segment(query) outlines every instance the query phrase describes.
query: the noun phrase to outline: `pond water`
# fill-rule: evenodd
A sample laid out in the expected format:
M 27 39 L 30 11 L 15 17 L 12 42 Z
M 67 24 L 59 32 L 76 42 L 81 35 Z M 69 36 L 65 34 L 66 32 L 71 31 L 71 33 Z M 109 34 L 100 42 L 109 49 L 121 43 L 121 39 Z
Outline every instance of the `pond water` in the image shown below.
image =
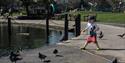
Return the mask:
M 27 27 L 19 26 L 15 25 L 17 26 L 12 26 L 11 28 L 12 32 L 11 35 L 12 33 L 11 38 L 11 42 L 9 45 L 8 34 L 8 29 L 7 25 L 3 24 L 0 24 L 0 49 L 4 49 L 9 48 L 9 46 L 10 44 L 12 48 L 14 48 L 19 49 L 17 48 L 29 49 L 41 47 L 45 45 L 46 45 L 46 31 L 45 29 L 37 28 Z M 48 32 L 50 33 L 49 36 L 49 43 L 50 45 L 60 42 L 60 41 L 63 36 L 63 31 L 51 30 Z M 69 31 L 68 35 L 69 33 L 69 38 L 70 38 L 74 37 L 74 33 L 70 33 Z

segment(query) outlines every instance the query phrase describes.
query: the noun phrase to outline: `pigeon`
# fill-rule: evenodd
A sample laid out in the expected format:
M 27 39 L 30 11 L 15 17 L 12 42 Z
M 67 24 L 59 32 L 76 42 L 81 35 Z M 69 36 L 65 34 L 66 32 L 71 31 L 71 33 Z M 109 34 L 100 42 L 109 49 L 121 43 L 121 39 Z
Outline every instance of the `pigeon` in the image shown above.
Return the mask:
M 15 62 L 15 63 L 19 60 L 22 60 L 23 58 L 19 56 L 21 56 L 18 50 L 16 53 L 12 52 L 10 53 L 10 57 L 9 58 L 11 62 Z
M 58 51 L 59 52 L 56 48 L 53 52 L 53 55 L 54 53 L 56 57 L 64 57 L 62 55 L 58 55 Z
M 40 61 L 45 61 L 45 59 L 47 56 L 39 52 L 39 56 L 38 57 L 42 60 Z
M 116 35 L 122 38 L 125 36 L 125 33 L 121 35 Z
M 99 34 L 99 39 L 102 39 L 104 35 L 103 34 L 101 30 Z
M 53 52 L 53 55 L 54 53 L 57 57 L 58 51 L 56 48 Z

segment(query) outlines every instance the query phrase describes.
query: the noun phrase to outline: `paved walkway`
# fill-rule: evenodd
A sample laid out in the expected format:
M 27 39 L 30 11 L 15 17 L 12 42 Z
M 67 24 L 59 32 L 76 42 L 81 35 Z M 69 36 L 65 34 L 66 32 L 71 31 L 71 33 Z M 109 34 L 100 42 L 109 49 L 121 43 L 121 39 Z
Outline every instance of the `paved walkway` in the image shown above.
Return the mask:
M 46 20 L 11 20 L 11 23 L 14 24 L 21 25 L 22 26 L 26 26 L 40 28 L 45 28 L 46 24 L 45 26 L 46 22 Z M 49 20 L 49 25 L 50 29 L 53 28 L 51 29 L 55 29 L 58 30 L 56 29 L 60 30 L 64 29 L 64 21 L 60 20 L 55 20 L 57 21 L 53 20 Z M 74 21 L 69 21 L 69 28 L 72 28 L 74 24 Z M 0 19 L 0 22 L 7 22 L 7 20 L 5 19 Z
M 125 27 L 118 27 L 107 25 L 99 24 L 99 25 L 101 29 L 104 33 L 104 38 L 100 40 L 98 39 L 99 44 L 102 49 L 103 47 L 103 50 L 98 51 L 94 50 L 96 49 L 95 45 L 91 44 L 87 46 L 87 51 L 88 51 L 94 54 L 101 55 L 108 55 L 113 56 L 119 59 L 117 60 L 122 63 L 125 63 L 125 37 L 123 38 L 118 37 L 118 36 L 116 35 L 121 34 L 125 32 Z M 57 60 L 56 59 L 52 59 L 56 61 L 51 63 L 58 63 L 56 62 L 61 63 L 84 63 L 81 61 L 84 58 L 80 56 L 84 55 L 83 56 L 85 55 L 81 53 L 79 49 L 81 48 L 79 47 L 82 47 L 85 41 L 84 39 L 85 39 L 86 34 L 83 34 L 81 35 L 79 37 L 73 38 L 67 41 L 60 43 L 56 44 L 59 45 L 59 49 L 61 45 L 62 46 L 67 46 L 68 48 L 63 47 L 65 48 L 63 48 L 65 52 L 61 54 L 64 54 L 62 55 L 66 54 L 66 56 L 69 55 L 67 58 L 63 58 L 63 59 L 60 58 L 61 61 L 63 61 L 68 60 L 65 62 L 61 62 Z M 37 54 L 39 51 L 45 53 L 47 53 L 48 49 L 50 52 L 50 49 L 52 50 L 57 47 L 54 47 L 56 46 L 52 47 L 51 47 L 45 50 L 46 49 L 39 48 L 34 50 L 24 51 L 24 53 L 23 53 L 26 58 L 27 59 L 23 60 L 24 61 L 19 63 L 41 63 L 39 62 L 35 62 L 38 61 L 40 60 L 34 58 L 38 57 L 37 56 L 36 52 Z M 40 21 L 17 21 L 19 24 L 19 22 L 22 23 L 35 23 L 39 24 L 40 23 L 44 23 Z M 8 59 L 8 57 L 4 57 L 0 59 L 0 63 L 2 62 L 3 63 L 10 63 Z M 58 24 L 56 23 L 61 24 L 59 23 L 63 24 L 63 21 L 53 21 L 55 22 L 53 23 L 49 22 L 51 23 L 49 24 L 51 25 L 53 24 L 54 27 L 55 25 L 54 23 L 55 23 Z M 85 23 L 82 23 L 82 27 L 86 26 L 85 25 Z M 77 57 L 77 60 L 71 59 L 66 59 L 69 58 L 74 58 L 76 59 Z M 70 53 L 73 53 L 74 51 L 74 54 L 80 54 L 78 55 L 74 55 Z M 53 55 L 52 54 L 48 55 L 51 57 L 50 60 L 52 57 Z M 26 56 L 31 56 L 29 60 Z M 74 62 L 78 60 L 80 62 Z M 86 59 L 86 63 L 87 61 L 88 60 L 90 59 Z M 99 62 L 93 62 L 96 63 L 101 63 Z M 33 55 L 34 59 L 32 58 L 31 58 Z M 71 25 L 75 23 L 71 22 L 72 23 Z M 25 62 L 25 61 L 29 61 L 30 62 Z M 62 27 L 64 26 L 62 25 L 61 25 Z M 80 52 L 75 52 L 78 51 Z M 88 57 L 90 56 L 85 56 Z M 90 63 L 92 62 L 87 62 Z M 71 50 L 70 48 L 71 46 Z M 52 49 L 50 48 L 54 48 Z M 67 49 L 69 50 L 65 50 Z M 84 53 L 86 53 L 85 51 Z M 81 60 L 80 59 L 81 58 L 82 58 Z M 34 62 L 32 62 L 33 60 Z
M 122 27 L 118 27 L 107 25 L 99 24 L 99 26 L 104 33 L 104 38 L 102 39 L 98 39 L 99 44 L 100 46 L 103 50 L 98 51 L 94 50 L 96 49 L 96 46 L 92 44 L 88 45 L 87 47 L 88 51 L 91 51 L 92 53 L 104 55 L 110 55 L 115 57 L 118 58 L 119 62 L 121 62 L 125 63 L 125 37 L 123 38 L 118 37 L 117 35 L 120 34 L 125 33 L 125 27 L 120 28 Z M 86 40 L 82 40 L 85 39 L 85 34 L 84 34 L 76 38 L 73 38 L 73 39 L 66 41 L 71 43 L 59 43 L 62 45 L 73 46 L 80 47 L 78 48 L 82 47 L 85 41 Z
M 75 47 L 66 46 L 62 45 L 52 45 L 54 46 L 50 45 L 52 46 L 49 46 L 45 47 L 47 46 L 44 47 L 30 50 L 26 50 L 21 53 L 21 54 L 23 58 L 23 60 L 16 62 L 19 63 L 45 63 L 43 62 L 38 58 L 38 54 L 39 52 L 47 56 L 48 57 L 44 60 L 48 60 L 52 61 L 49 63 L 112 63 L 111 60 L 109 60 L 97 55 L 95 55 L 86 51 L 82 51 L 79 49 Z M 3 57 L 0 59 L 0 63 L 11 63 L 11 60 L 10 62 L 9 57 Z M 56 57 L 53 53 L 54 48 L 55 49 L 58 49 L 59 53 L 57 54 L 61 56 L 60 57 Z

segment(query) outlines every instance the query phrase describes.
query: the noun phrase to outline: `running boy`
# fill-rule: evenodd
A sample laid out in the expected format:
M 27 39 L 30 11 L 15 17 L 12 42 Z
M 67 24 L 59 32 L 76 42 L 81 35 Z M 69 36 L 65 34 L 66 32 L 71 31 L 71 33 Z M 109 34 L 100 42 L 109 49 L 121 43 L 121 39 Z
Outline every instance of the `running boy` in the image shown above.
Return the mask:
M 88 18 L 88 22 L 86 28 L 82 31 L 80 32 L 85 32 L 87 29 L 88 31 L 89 36 L 87 38 L 87 42 L 85 42 L 85 44 L 83 48 L 81 48 L 81 50 L 85 50 L 86 46 L 90 43 L 92 42 L 96 44 L 97 48 L 98 51 L 100 48 L 97 41 L 97 35 L 96 31 L 100 30 L 99 29 L 99 28 L 95 22 L 95 17 L 93 16 L 89 16 Z

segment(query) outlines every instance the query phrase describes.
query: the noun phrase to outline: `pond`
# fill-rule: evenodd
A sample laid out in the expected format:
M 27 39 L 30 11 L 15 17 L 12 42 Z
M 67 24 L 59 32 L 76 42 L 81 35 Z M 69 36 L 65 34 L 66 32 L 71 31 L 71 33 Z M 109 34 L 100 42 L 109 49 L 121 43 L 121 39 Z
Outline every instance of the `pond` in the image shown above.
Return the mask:
M 11 29 L 12 33 L 11 34 L 11 43 L 9 43 L 8 36 L 8 28 L 6 24 L 0 24 L 0 49 L 4 49 L 9 48 L 10 44 L 12 48 L 15 49 L 21 48 L 24 49 L 29 49 L 41 47 L 45 45 L 46 45 L 46 31 L 45 29 L 37 28 L 27 27 L 21 26 L 15 25 L 17 26 L 12 26 Z M 63 35 L 63 30 L 50 30 L 49 33 L 50 33 L 49 36 L 49 44 L 52 45 L 57 43 L 60 42 L 60 41 L 62 38 L 64 34 Z M 68 35 L 69 33 L 69 39 L 73 37 L 74 37 L 74 33 L 69 32 Z

